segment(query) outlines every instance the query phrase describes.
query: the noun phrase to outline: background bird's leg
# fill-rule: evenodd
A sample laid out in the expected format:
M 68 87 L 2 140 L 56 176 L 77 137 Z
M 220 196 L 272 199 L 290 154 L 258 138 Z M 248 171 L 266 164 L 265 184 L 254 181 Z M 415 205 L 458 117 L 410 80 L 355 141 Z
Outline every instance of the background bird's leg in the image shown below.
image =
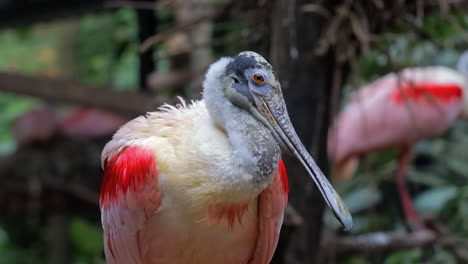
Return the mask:
M 411 158 L 411 148 L 405 148 L 400 152 L 399 156 L 399 160 L 398 167 L 396 175 L 396 181 L 405 220 L 408 227 L 411 231 L 417 231 L 421 230 L 425 228 L 424 222 L 418 213 L 415 208 L 409 192 L 406 180 L 406 175 L 407 171 Z

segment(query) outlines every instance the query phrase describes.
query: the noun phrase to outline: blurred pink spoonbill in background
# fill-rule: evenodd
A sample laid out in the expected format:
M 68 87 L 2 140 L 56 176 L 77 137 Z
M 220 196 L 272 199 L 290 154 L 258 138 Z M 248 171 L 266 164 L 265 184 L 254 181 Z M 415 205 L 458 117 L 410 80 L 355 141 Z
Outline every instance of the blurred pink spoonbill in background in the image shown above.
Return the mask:
M 398 73 L 390 73 L 359 89 L 352 94 L 349 102 L 338 115 L 329 133 L 328 151 L 331 159 L 334 163 L 334 181 L 344 180 L 352 176 L 358 165 L 359 159 L 369 153 L 390 149 L 396 149 L 399 153 L 399 160 L 396 175 L 396 181 L 406 223 L 411 230 L 419 230 L 425 227 L 423 222 L 415 209 L 404 178 L 411 158 L 411 148 L 420 140 L 441 135 L 458 119 L 468 120 L 468 52 L 465 52 L 458 62 L 458 71 L 445 67 L 425 67 L 407 68 Z

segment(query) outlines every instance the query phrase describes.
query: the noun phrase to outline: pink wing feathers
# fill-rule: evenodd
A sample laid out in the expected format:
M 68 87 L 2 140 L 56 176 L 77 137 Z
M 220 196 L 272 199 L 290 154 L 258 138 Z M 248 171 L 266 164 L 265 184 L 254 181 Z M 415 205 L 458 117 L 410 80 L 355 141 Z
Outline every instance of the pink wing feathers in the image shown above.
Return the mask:
M 139 264 L 143 263 L 142 259 L 145 249 L 140 246 L 140 232 L 146 222 L 157 210 L 160 206 L 161 202 L 161 194 L 158 188 L 158 170 L 155 158 L 152 152 L 145 148 L 136 146 L 131 146 L 124 149 L 117 155 L 110 157 L 105 167 L 100 199 L 101 214 L 104 233 L 104 240 L 107 263 L 118 263 Z
M 255 251 L 249 264 L 266 264 L 270 262 L 277 245 L 281 227 L 283 220 L 284 210 L 287 204 L 289 190 L 288 179 L 285 167 L 283 162 L 281 159 L 273 182 L 260 194 L 259 201 L 259 235 Z
M 154 155 L 147 149 L 140 147 L 127 147 L 108 161 L 105 168 L 100 200 L 104 233 L 104 239 L 107 263 L 119 263 L 142 264 L 147 249 L 140 242 L 140 233 L 148 219 L 155 214 L 161 203 L 161 194 L 158 189 L 158 170 Z M 259 196 L 258 224 L 259 228 L 258 238 L 255 249 L 249 264 L 267 264 L 271 259 L 276 248 L 283 219 L 283 215 L 287 202 L 289 189 L 287 176 L 284 164 L 280 160 L 274 181 Z
M 366 86 L 356 91 L 353 95 L 350 102 L 339 115 L 329 135 L 329 154 L 337 162 L 343 161 L 352 156 L 358 156 L 364 153 L 390 148 L 396 148 L 413 143 L 423 138 L 435 136 L 445 131 L 458 115 L 462 109 L 464 82 L 462 76 L 451 69 L 440 67 L 429 67 L 425 68 L 409 68 L 398 74 L 389 74 Z

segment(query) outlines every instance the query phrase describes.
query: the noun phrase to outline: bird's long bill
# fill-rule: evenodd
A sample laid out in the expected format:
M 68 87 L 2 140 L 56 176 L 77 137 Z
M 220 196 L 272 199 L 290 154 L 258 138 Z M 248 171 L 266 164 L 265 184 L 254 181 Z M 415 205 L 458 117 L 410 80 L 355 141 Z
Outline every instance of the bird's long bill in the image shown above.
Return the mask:
M 324 175 L 321 170 L 306 149 L 300 140 L 289 118 L 284 101 L 283 99 L 276 98 L 276 100 L 268 101 L 262 100 L 264 105 L 256 109 L 269 121 L 270 128 L 282 147 L 287 149 L 298 158 L 314 181 L 321 193 L 324 199 L 334 214 L 344 227 L 345 230 L 350 230 L 353 224 L 352 218 L 346 206 L 341 198 Z

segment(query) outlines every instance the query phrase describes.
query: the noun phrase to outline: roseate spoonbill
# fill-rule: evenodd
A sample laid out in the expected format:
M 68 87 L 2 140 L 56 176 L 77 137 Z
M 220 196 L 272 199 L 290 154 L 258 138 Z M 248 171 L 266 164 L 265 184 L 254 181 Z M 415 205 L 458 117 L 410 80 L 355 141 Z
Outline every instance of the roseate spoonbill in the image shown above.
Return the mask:
M 102 159 L 104 174 L 100 200 L 107 263 L 220 263 L 229 264 L 250 263 L 261 264 L 269 262 L 276 247 L 288 196 L 288 182 L 285 168 L 281 160 L 281 149 L 293 153 L 302 163 L 317 185 L 326 202 L 340 222 L 348 229 L 352 227 L 352 219 L 345 205 L 301 143 L 290 122 L 278 80 L 269 63 L 261 56 L 253 52 L 243 52 L 232 58 L 222 58 L 210 66 L 203 85 L 203 100 L 177 106 L 164 105 L 159 110 L 134 119 L 119 129 L 103 150 Z
M 395 149 L 399 151 L 399 163 L 396 174 L 396 179 L 406 223 L 412 231 L 424 228 L 423 222 L 415 210 L 405 183 L 405 175 L 410 158 L 411 147 L 420 140 L 439 135 L 446 131 L 457 118 L 468 119 L 467 75 L 462 65 L 468 65 L 468 53 L 459 61 L 459 72 L 446 67 L 432 67 L 410 68 L 405 69 L 399 73 L 391 73 L 359 89 L 351 96 L 351 100 L 337 117 L 329 133 L 328 151 L 331 158 L 334 162 L 334 179 L 342 180 L 351 176 L 357 167 L 359 158 L 369 153 L 387 149 Z

